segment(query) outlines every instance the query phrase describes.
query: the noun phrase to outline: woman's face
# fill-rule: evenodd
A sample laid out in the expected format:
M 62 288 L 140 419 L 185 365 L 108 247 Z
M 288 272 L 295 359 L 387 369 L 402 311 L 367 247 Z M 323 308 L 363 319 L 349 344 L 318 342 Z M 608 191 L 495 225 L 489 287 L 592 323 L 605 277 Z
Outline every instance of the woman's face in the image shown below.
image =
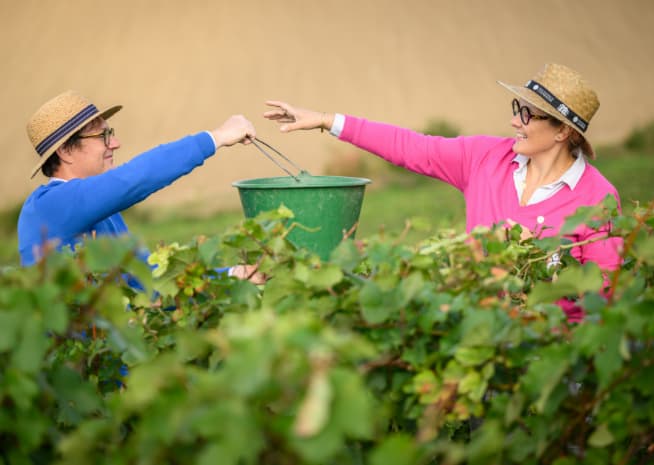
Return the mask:
M 514 115 L 511 121 L 511 126 L 516 130 L 515 141 L 513 147 L 514 152 L 530 157 L 538 154 L 547 152 L 555 146 L 559 142 L 556 138 L 560 131 L 560 128 L 555 127 L 550 124 L 545 113 L 529 104 L 523 100 L 517 100 L 520 108 L 516 113 L 517 107 L 515 103 L 513 105 Z M 526 110 L 523 107 L 527 108 L 532 118 L 525 117 Z M 523 123 L 526 118 L 527 124 Z

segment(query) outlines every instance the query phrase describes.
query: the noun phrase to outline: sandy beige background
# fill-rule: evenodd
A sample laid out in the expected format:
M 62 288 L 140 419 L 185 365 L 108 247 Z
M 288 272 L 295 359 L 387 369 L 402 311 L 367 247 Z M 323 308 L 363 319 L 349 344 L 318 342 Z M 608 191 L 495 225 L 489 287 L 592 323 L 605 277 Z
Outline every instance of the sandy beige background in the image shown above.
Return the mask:
M 326 134 L 315 132 L 285 135 L 261 117 L 266 99 L 282 99 L 317 110 L 340 111 L 420 129 L 429 118 L 447 119 L 467 133 L 510 135 L 510 95 L 494 82 L 499 79 L 513 83 L 524 83 L 544 62 L 561 62 L 579 70 L 596 87 L 602 105 L 590 127 L 589 138 L 595 143 L 613 142 L 623 137 L 633 128 L 654 119 L 654 1 L 650 0 L 450 0 L 305 0 L 173 1 L 117 0 L 102 2 L 74 0 L 0 0 L 0 61 L 2 69 L 0 92 L 0 152 L 4 160 L 0 178 L 0 209 L 17 204 L 44 178 L 28 181 L 28 173 L 37 160 L 24 132 L 25 121 L 41 103 L 69 87 L 86 94 L 100 106 L 121 103 L 125 108 L 111 120 L 123 144 L 118 154 L 119 163 L 150 147 L 195 131 L 217 127 L 229 114 L 242 113 L 255 123 L 260 137 L 274 145 L 315 175 L 323 173 L 330 157 L 347 148 Z M 239 203 L 232 180 L 284 174 L 250 146 L 224 150 L 198 170 L 144 202 L 148 207 L 201 205 L 210 210 Z

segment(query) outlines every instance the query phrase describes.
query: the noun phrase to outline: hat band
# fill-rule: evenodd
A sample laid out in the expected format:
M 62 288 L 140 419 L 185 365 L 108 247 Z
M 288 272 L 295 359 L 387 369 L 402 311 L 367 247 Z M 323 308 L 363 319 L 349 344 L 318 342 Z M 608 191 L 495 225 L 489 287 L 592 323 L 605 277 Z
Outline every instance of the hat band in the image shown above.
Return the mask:
M 533 91 L 546 101 L 557 111 L 578 128 L 580 131 L 585 132 L 589 123 L 582 118 L 556 97 L 551 92 L 536 81 L 530 80 L 525 85 L 525 87 Z
M 41 156 L 63 137 L 84 121 L 95 114 L 99 113 L 95 105 L 90 104 L 57 129 L 36 146 L 37 153 Z

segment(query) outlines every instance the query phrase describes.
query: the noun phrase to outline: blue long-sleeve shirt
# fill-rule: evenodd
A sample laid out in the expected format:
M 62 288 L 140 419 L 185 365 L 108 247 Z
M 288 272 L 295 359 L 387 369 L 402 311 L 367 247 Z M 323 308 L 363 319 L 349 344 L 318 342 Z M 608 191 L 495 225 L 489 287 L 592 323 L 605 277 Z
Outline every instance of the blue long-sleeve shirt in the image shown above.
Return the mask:
M 185 137 L 177 141 L 161 145 L 141 154 L 124 164 L 98 175 L 80 179 L 72 179 L 68 181 L 54 180 L 35 189 L 26 200 L 21 210 L 18 221 L 18 245 L 22 265 L 30 265 L 38 260 L 41 248 L 45 241 L 56 239 L 58 248 L 69 245 L 73 248 L 84 236 L 101 235 L 117 236 L 128 233 L 128 229 L 120 213 L 199 166 L 217 150 L 210 133 L 205 132 Z

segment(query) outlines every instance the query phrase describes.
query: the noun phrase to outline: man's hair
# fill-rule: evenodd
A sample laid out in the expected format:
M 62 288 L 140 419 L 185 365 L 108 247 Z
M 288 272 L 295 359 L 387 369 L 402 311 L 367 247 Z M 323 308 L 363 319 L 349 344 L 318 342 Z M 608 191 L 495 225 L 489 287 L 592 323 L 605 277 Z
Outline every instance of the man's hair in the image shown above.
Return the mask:
M 95 118 L 70 136 L 60 147 L 62 149 L 67 151 L 81 146 L 81 140 L 79 137 L 82 133 L 84 131 L 97 125 L 100 119 L 99 118 Z M 41 167 L 41 171 L 45 177 L 52 177 L 57 170 L 61 163 L 61 159 L 55 151 Z

